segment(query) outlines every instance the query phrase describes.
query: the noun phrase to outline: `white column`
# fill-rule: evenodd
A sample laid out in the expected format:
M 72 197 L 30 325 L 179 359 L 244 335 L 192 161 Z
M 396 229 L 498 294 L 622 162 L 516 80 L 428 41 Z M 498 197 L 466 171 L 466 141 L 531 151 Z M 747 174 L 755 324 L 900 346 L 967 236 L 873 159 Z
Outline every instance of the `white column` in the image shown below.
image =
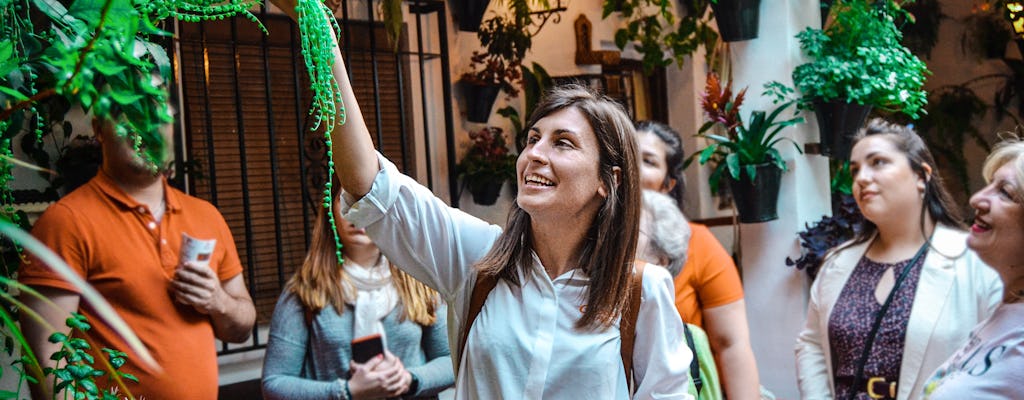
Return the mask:
M 819 155 L 801 155 L 789 144 L 780 149 L 790 169 L 783 177 L 778 203 L 779 219 L 766 223 L 741 225 L 739 238 L 742 257 L 741 273 L 743 278 L 752 344 L 757 360 L 762 384 L 781 398 L 798 398 L 794 349 L 795 339 L 803 325 L 806 307 L 808 280 L 805 273 L 785 265 L 785 257 L 798 254 L 798 232 L 803 230 L 806 222 L 813 222 L 830 213 L 829 174 L 827 159 Z M 758 39 L 731 44 L 735 88 L 750 87 L 742 111 L 747 116 L 752 109 L 772 110 L 771 99 L 761 96 L 763 83 L 773 80 L 792 86 L 791 71 L 804 61 L 795 35 L 809 26 L 820 26 L 819 0 L 771 0 L 762 2 Z M 804 112 L 807 123 L 784 130 L 785 135 L 802 144 L 817 141 L 817 126 L 813 113 Z

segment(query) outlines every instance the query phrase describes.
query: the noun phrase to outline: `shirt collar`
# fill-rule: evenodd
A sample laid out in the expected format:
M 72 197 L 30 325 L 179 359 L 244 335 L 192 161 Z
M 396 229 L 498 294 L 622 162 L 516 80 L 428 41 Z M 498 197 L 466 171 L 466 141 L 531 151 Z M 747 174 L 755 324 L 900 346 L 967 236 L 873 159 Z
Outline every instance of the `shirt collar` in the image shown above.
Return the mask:
M 589 283 L 589 276 L 584 272 L 582 268 L 574 268 L 556 277 L 552 282 L 553 283 L 559 282 L 585 284 Z M 543 265 L 536 252 L 531 250 L 532 264 L 531 268 L 523 272 L 536 274 L 537 277 L 543 277 L 547 279 L 548 275 L 546 270 Z
M 135 209 L 145 205 L 129 195 L 108 175 L 100 168 L 95 179 L 100 191 L 116 203 L 126 208 Z M 164 187 L 164 194 L 166 202 L 166 212 L 176 212 L 181 210 L 181 203 L 180 194 L 171 188 L 165 177 L 161 176 L 161 183 Z

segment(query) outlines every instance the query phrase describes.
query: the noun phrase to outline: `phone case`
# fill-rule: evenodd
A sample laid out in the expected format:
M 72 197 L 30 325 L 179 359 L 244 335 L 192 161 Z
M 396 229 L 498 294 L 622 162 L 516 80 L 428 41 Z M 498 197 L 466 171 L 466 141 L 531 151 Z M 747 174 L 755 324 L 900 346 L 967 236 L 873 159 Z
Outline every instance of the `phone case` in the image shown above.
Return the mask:
M 353 362 L 364 363 L 376 356 L 383 353 L 384 351 L 382 339 L 380 334 L 373 334 L 353 340 L 351 344 Z

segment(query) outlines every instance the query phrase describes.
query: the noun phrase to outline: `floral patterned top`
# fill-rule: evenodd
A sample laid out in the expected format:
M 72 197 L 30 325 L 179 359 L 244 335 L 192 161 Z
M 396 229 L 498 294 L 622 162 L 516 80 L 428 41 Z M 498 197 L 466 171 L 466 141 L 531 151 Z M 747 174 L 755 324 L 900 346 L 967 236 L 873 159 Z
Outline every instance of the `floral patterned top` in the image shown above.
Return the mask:
M 875 262 L 865 256 L 861 258 L 845 285 L 830 316 L 828 325 L 834 376 L 836 399 L 848 399 L 852 391 L 856 391 L 856 399 L 868 400 L 867 379 L 863 379 L 861 387 L 853 388 L 857 365 L 871 329 L 890 291 L 878 289 L 881 284 L 891 286 L 911 259 L 892 264 Z M 864 367 L 864 377 L 881 377 L 885 379 L 884 388 L 889 388 L 889 382 L 898 382 L 904 347 L 906 330 L 925 256 L 919 257 L 898 289 L 886 314 L 883 318 Z M 888 395 L 888 389 L 882 392 Z

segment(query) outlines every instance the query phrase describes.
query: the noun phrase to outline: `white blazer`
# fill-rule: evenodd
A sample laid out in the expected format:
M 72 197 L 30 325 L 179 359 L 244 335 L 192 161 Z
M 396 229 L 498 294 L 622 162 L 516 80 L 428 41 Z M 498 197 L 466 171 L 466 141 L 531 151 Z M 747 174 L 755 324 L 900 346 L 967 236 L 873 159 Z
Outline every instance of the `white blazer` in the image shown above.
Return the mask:
M 972 328 L 990 315 L 1002 298 L 1002 283 L 996 272 L 979 260 L 974 253 L 966 248 L 966 232 L 937 224 L 932 239 L 932 245 L 927 254 L 918 284 L 908 324 L 898 386 L 897 400 L 916 399 L 923 395 L 923 386 L 935 370 L 966 341 Z M 834 384 L 828 332 L 828 323 L 833 308 L 850 275 L 874 238 L 866 242 L 846 248 L 830 256 L 825 262 L 811 288 L 805 327 L 798 337 L 796 347 L 799 388 L 803 399 L 832 399 L 834 395 Z

